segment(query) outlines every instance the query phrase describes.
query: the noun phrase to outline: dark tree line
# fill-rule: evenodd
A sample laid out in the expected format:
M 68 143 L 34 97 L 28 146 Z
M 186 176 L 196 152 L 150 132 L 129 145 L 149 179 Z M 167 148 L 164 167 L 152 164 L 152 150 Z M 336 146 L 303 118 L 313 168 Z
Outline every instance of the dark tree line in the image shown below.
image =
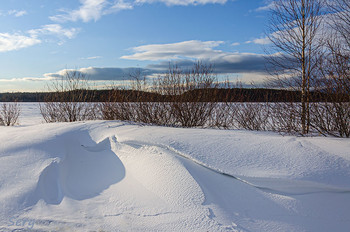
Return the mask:
M 259 88 L 228 88 L 214 89 L 206 89 L 207 94 L 204 94 L 201 89 L 192 90 L 184 93 L 184 96 L 199 96 L 200 101 L 235 102 L 301 102 L 301 92 L 299 91 Z M 83 90 L 88 92 L 91 97 L 81 102 L 102 102 L 107 101 L 112 92 L 119 96 L 115 101 L 122 102 L 135 102 L 139 99 L 143 100 L 141 101 L 166 102 L 172 101 L 174 98 L 169 96 L 151 92 L 134 90 L 119 89 L 117 90 Z M 0 102 L 45 102 L 52 93 L 46 92 L 39 92 L 35 93 L 0 93 Z M 329 101 L 334 98 L 342 98 L 344 102 L 349 100 L 349 95 L 330 94 L 320 91 L 310 91 L 310 102 L 320 102 Z M 51 101 L 59 101 L 68 100 L 70 94 L 80 95 L 79 90 L 77 90 L 70 93 L 58 93 L 56 98 L 51 99 Z

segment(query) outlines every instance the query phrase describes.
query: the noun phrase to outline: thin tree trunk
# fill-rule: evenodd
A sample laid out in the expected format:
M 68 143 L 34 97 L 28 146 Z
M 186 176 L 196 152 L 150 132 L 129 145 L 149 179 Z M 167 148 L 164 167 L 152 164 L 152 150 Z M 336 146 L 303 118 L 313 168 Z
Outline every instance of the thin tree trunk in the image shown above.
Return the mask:
M 301 85 L 302 91 L 301 101 L 302 105 L 301 119 L 302 127 L 302 134 L 306 134 L 307 133 L 306 122 L 307 109 L 306 104 L 306 99 L 307 91 L 306 87 L 307 83 L 306 70 L 306 60 L 305 55 L 306 45 L 306 41 L 305 20 L 305 2 L 306 1 L 302 0 L 301 6 L 302 14 L 302 23 L 301 27 L 302 33 L 302 79 L 302 87 Z

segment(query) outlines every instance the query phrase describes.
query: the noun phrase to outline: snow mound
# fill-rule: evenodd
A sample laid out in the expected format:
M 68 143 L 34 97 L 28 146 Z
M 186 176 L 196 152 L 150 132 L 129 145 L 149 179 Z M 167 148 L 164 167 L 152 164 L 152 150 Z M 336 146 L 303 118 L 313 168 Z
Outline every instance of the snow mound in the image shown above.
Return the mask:
M 283 137 L 272 133 L 172 128 L 133 125 L 123 122 L 100 122 L 58 123 L 0 129 L 0 231 L 162 231 L 344 231 L 350 227 L 350 183 L 350 146 L 348 141 L 329 138 L 311 138 Z

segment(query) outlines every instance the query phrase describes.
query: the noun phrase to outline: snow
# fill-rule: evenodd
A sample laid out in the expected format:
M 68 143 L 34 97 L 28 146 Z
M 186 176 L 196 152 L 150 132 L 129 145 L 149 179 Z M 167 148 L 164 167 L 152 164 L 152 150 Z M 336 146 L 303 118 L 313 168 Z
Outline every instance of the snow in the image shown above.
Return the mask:
M 98 121 L 43 124 L 37 103 L 22 104 L 22 114 L 19 127 L 0 127 L 0 231 L 193 231 L 347 231 L 350 227 L 350 140 L 336 138 L 283 136 L 273 133 L 232 130 L 190 129 L 149 126 L 117 121 Z

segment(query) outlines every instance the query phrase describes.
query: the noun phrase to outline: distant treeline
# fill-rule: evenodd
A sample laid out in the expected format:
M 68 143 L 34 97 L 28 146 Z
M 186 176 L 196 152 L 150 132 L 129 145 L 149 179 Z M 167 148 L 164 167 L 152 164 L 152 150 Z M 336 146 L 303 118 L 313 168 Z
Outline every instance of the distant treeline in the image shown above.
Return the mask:
M 186 92 L 182 95 L 189 95 L 188 99 L 199 99 L 204 102 L 261 102 L 300 102 L 301 98 L 301 91 L 294 91 L 271 89 L 261 89 L 257 88 L 253 89 L 243 88 L 221 89 L 214 88 L 204 90 L 198 89 Z M 170 101 L 175 98 L 150 92 L 146 92 L 131 90 L 75 90 L 77 93 L 80 91 L 88 92 L 91 97 L 89 98 L 91 102 L 99 102 L 110 101 L 109 96 L 114 92 L 113 96 L 119 95 L 116 101 L 132 102 L 137 101 L 159 101 L 159 102 Z M 24 92 L 17 92 L 15 93 L 0 93 L 0 102 L 43 102 L 48 100 L 50 93 L 46 92 L 38 92 L 34 93 Z M 310 97 L 310 101 L 315 102 L 326 101 L 331 98 L 329 95 L 317 92 L 311 92 Z M 66 93 L 59 93 L 64 95 Z M 68 93 L 72 95 L 72 92 Z

